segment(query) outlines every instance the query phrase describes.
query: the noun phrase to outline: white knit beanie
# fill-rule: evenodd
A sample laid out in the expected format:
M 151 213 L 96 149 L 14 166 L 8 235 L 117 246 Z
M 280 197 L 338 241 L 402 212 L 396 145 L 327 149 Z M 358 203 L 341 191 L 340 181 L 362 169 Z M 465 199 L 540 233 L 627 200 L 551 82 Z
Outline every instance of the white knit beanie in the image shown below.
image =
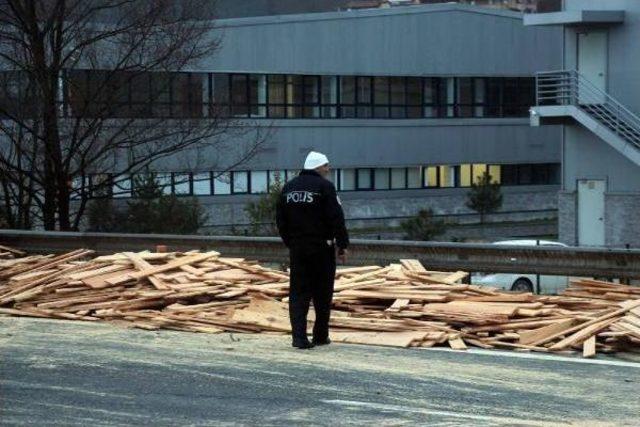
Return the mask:
M 328 164 L 329 162 L 328 158 L 323 154 L 315 151 L 311 151 L 307 156 L 304 165 L 304 170 L 312 170 L 324 165 Z

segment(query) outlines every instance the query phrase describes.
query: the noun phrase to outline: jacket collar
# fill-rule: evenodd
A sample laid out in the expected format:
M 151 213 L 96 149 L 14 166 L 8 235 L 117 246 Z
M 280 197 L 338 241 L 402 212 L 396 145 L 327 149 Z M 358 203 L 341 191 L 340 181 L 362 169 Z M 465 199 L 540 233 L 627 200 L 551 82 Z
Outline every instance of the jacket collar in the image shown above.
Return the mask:
M 307 169 L 303 169 L 300 173 L 299 175 L 314 175 L 320 177 L 322 177 L 319 173 L 314 170 Z

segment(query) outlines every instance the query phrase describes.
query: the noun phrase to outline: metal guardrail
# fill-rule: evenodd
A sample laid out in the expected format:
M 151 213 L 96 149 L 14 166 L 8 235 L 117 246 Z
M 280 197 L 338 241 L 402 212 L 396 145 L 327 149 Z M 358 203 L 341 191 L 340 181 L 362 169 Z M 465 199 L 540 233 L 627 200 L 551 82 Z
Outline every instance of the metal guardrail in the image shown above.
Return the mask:
M 536 73 L 536 98 L 537 106 L 560 105 L 572 105 L 584 110 L 636 148 L 640 149 L 640 118 L 613 97 L 595 85 L 575 70 L 561 70 L 557 71 L 549 71 Z
M 640 279 L 640 250 L 593 248 L 533 246 L 509 246 L 485 244 L 446 243 L 424 242 L 364 240 L 354 239 L 351 244 L 349 263 L 355 265 L 374 264 L 383 265 L 404 258 L 417 258 L 429 269 L 448 271 L 463 270 L 467 271 L 602 277 L 629 279 Z M 56 253 L 81 248 L 93 249 L 100 254 L 125 251 L 153 250 L 157 244 L 167 245 L 170 251 L 183 251 L 197 249 L 215 249 L 227 256 L 254 259 L 264 262 L 288 262 L 288 252 L 278 238 L 270 237 L 200 236 L 50 232 L 8 230 L 0 230 L 0 243 L 35 253 Z

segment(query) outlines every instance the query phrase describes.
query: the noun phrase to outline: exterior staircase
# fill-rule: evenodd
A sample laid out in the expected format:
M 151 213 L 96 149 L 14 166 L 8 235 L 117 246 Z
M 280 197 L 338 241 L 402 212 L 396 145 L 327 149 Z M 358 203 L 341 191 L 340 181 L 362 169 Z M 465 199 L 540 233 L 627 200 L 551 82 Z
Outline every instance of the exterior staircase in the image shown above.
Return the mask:
M 608 94 L 590 82 L 575 70 L 560 70 L 562 71 L 541 72 L 536 74 L 536 105 L 530 109 L 531 125 L 535 126 L 551 123 L 561 123 L 568 119 L 572 119 L 586 127 L 619 152 L 636 164 L 640 166 L 640 118 Z

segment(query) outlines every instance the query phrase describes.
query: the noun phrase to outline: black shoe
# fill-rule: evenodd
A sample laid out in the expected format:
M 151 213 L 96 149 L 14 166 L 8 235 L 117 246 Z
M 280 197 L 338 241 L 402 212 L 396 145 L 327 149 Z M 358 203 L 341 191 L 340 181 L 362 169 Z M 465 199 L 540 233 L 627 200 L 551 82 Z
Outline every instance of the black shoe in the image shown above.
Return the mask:
M 316 345 L 315 344 L 307 340 L 308 341 L 298 342 L 294 342 L 293 341 L 292 346 L 297 348 L 300 349 L 310 349 L 314 347 Z
M 313 339 L 312 344 L 316 346 L 330 345 L 331 341 L 329 338 L 325 338 L 327 339 L 319 340 Z

